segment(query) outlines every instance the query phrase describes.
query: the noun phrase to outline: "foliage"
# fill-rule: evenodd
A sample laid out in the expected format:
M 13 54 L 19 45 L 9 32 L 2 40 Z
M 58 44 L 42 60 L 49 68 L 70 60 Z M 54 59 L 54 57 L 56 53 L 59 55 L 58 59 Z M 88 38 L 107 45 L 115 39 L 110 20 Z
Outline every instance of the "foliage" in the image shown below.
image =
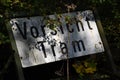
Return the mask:
M 27 16 L 43 15 L 44 16 L 50 14 L 58 13 L 69 12 L 77 10 L 81 10 L 93 7 L 96 7 L 98 9 L 101 19 L 103 25 L 109 42 L 110 43 L 116 47 L 120 47 L 120 39 L 119 35 L 120 31 L 120 15 L 119 4 L 119 0 L 90 0 L 86 1 L 80 0 L 82 1 L 76 0 L 58 0 L 1 0 L 0 3 L 0 24 L 1 22 L 3 23 L 6 18 L 21 16 L 21 17 L 26 16 Z M 2 29 L 1 35 L 3 36 L 7 36 L 5 35 L 4 35 L 4 31 Z M 5 43 L 4 40 L 1 40 L 0 42 L 3 43 Z M 6 25 L 0 25 L 3 27 Z M 53 19 L 52 22 L 54 22 L 56 23 Z M 1 37 L 4 39 L 7 39 L 5 38 Z
M 47 27 L 53 30 L 58 26 L 61 24 L 58 20 L 51 18 L 47 17 L 45 20 L 45 23 Z M 58 18 L 58 17 L 59 16 L 55 17 Z
M 82 60 L 84 61 L 74 63 L 73 66 L 78 74 L 82 77 L 82 76 L 91 75 L 89 74 L 94 74 L 96 72 L 97 64 L 93 59 L 85 59 L 87 60 Z
M 9 43 L 9 40 L 7 34 L 4 32 L 6 32 L 6 28 L 4 24 L 4 20 L 1 14 L 0 19 L 0 45 Z
M 5 20 L 10 18 L 13 17 L 21 17 L 28 16 L 26 17 L 32 16 L 36 16 L 40 15 L 41 16 L 45 16 L 49 14 L 57 14 L 61 13 L 74 11 L 86 9 L 90 9 L 94 7 L 96 7 L 99 13 L 103 27 L 105 31 L 106 36 L 110 46 L 113 47 L 117 48 L 120 47 L 120 7 L 119 5 L 120 1 L 118 0 L 0 0 L 0 45 L 9 43 L 10 42 L 8 36 L 5 26 L 6 26 Z M 86 74 L 94 74 L 92 73 L 96 72 L 96 62 L 95 62 L 91 60 L 86 60 L 78 63 L 73 64 L 74 69 L 75 67 L 76 72 L 83 76 Z M 61 24 L 57 21 L 56 20 L 47 18 L 46 20 L 46 24 L 52 29 L 54 29 L 56 26 L 57 25 Z M 66 21 L 70 22 L 70 19 L 68 15 L 66 18 Z M 60 16 L 59 14 L 58 16 Z
M 110 1 L 106 0 L 101 4 L 99 4 L 100 6 L 98 9 L 101 19 L 102 24 L 105 31 L 106 36 L 110 46 L 113 48 L 119 48 L 120 46 L 120 36 L 119 38 L 120 30 L 120 10 L 119 1 L 117 0 L 108 0 Z
M 5 44 L 9 42 L 8 37 L 1 33 L 0 34 L 0 45 L 3 44 Z

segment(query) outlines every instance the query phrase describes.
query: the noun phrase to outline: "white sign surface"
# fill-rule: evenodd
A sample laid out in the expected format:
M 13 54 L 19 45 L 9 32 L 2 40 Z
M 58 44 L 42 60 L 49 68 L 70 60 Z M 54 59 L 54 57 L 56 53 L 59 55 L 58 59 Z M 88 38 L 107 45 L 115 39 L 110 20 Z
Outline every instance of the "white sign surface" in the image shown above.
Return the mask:
M 73 58 L 87 55 L 104 52 L 104 49 L 103 44 L 100 37 L 95 20 L 93 13 L 91 10 L 86 10 L 86 11 L 61 14 L 57 15 L 49 15 L 46 17 L 39 16 L 35 17 L 25 18 L 15 18 L 10 20 L 10 22 L 12 30 L 14 36 L 18 51 L 21 61 L 23 67 L 35 66 L 36 65 L 48 63 L 57 61 L 62 60 L 67 58 L 66 56 L 68 52 L 68 58 Z M 57 26 L 53 29 L 50 29 L 51 26 Z M 57 23 L 58 21 L 59 23 L 59 24 Z

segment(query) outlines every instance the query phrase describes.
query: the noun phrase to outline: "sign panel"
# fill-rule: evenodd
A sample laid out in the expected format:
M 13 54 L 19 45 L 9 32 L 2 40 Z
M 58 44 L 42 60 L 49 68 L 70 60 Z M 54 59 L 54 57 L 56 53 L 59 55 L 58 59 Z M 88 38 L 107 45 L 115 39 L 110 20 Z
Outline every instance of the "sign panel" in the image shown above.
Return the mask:
M 23 67 L 35 66 L 36 65 L 48 63 L 57 61 L 62 60 L 67 58 L 67 54 L 68 54 L 68 58 L 73 58 L 87 55 L 104 52 L 104 47 L 99 34 L 95 20 L 93 12 L 91 10 L 87 10 L 81 12 L 81 11 L 69 13 L 62 14 L 56 15 L 49 15 L 45 17 L 41 16 L 25 18 L 15 18 L 10 20 L 11 27 L 16 44 L 18 51 L 19 56 Z

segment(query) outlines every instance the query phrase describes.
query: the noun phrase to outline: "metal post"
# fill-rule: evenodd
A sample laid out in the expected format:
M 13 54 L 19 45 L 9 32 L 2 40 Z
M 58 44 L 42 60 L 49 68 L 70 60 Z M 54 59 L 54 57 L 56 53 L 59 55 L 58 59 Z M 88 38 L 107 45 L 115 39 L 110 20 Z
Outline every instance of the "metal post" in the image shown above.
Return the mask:
M 117 72 L 115 64 L 113 60 L 113 59 L 109 46 L 107 42 L 107 40 L 104 33 L 104 30 L 103 30 L 101 22 L 96 9 L 93 9 L 96 20 L 97 25 L 101 38 L 103 41 L 102 41 L 104 46 L 106 55 L 108 59 L 109 63 L 111 67 L 112 72 L 115 74 Z
M 14 57 L 17 70 L 18 78 L 18 80 L 25 80 L 23 72 L 21 63 L 18 53 L 17 49 L 14 38 L 12 34 L 11 26 L 10 25 L 9 20 L 6 21 L 7 24 L 6 25 L 8 32 L 11 42 L 12 47 L 13 49 L 13 53 Z

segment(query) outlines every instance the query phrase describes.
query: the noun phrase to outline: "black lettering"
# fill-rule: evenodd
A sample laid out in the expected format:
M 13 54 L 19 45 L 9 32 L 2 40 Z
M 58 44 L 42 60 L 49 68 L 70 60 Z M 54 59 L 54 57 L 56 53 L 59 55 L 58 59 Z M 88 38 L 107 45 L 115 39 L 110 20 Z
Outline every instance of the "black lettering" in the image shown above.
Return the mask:
M 71 33 L 75 30 L 74 29 L 70 29 L 70 25 L 72 24 L 66 23 L 67 30 Z
M 45 26 L 46 25 L 41 25 L 42 33 L 43 31 L 43 36 L 47 35 L 45 33 L 45 28 L 44 30 Z
M 39 34 L 39 33 L 36 27 L 33 26 L 30 28 L 31 34 L 34 38 L 37 38 Z
M 60 43 L 61 52 L 64 54 L 67 54 L 68 53 L 68 49 L 66 44 L 61 42 Z
M 81 25 L 82 31 L 84 31 L 83 23 L 80 21 L 76 21 L 77 28 L 78 32 L 80 31 L 79 24 Z
M 47 57 L 44 44 L 42 44 L 46 41 L 40 41 L 36 43 L 41 44 L 42 50 L 44 54 L 45 59 Z
M 20 27 L 16 21 L 15 23 L 17 27 L 20 32 L 20 33 L 24 39 L 27 39 L 27 33 L 26 26 L 26 22 L 23 23 L 23 32 L 20 28 Z
M 61 24 L 60 27 L 60 29 L 62 33 L 63 35 L 64 33 L 63 28 Z
M 50 33 L 53 35 L 56 35 L 57 33 L 57 31 L 56 30 L 52 30 L 54 31 Z
M 92 30 L 92 29 L 89 22 L 89 18 L 86 17 L 86 19 L 89 29 Z
M 79 51 L 81 51 L 81 47 L 82 45 L 82 47 L 85 52 L 85 47 L 83 41 L 81 40 L 77 41 L 72 41 L 72 45 L 75 52 L 77 52 L 76 47 L 77 46 Z M 81 46 L 80 45 L 81 42 Z
M 53 51 L 53 56 L 56 56 L 55 51 L 54 49 L 55 45 L 51 45 L 52 53 Z

